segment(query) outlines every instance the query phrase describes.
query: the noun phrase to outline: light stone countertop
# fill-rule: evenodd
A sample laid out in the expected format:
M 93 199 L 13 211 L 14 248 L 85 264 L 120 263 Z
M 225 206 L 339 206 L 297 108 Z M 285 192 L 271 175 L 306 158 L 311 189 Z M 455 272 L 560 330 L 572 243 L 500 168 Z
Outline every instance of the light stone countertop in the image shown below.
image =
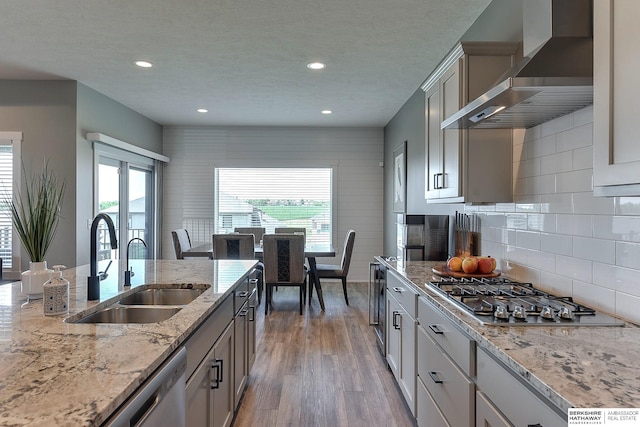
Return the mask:
M 628 322 L 624 327 L 562 326 L 485 326 L 430 289 L 425 283 L 429 281 L 436 281 L 440 278 L 432 273 L 432 268 L 444 262 L 418 261 L 405 263 L 404 268 L 396 262 L 377 257 L 375 258 L 412 282 L 418 290 L 476 341 L 477 345 L 499 359 L 544 396 L 554 403 L 566 414 L 568 408 L 640 408 L 640 328 Z
M 85 310 L 93 311 L 118 299 L 117 295 L 132 291 L 121 286 L 125 262 L 116 260 L 108 271 L 109 275 L 101 284 L 101 301 L 88 302 L 86 298 L 86 279 L 89 274 L 89 265 L 66 270 L 62 274 L 70 283 L 70 313 L 64 316 L 44 316 L 42 300 L 27 302 L 22 294 L 20 282 L 0 286 L 0 425 L 23 426 L 74 426 L 99 425 L 138 388 L 150 374 L 170 356 L 234 289 L 235 285 L 247 276 L 256 261 L 166 260 L 131 261 L 135 274 L 132 279 L 133 287 L 150 284 L 202 287 L 208 284 L 210 288 L 168 320 L 153 324 L 82 324 L 64 323 L 64 319 Z M 99 270 L 106 268 L 106 261 L 99 264 Z

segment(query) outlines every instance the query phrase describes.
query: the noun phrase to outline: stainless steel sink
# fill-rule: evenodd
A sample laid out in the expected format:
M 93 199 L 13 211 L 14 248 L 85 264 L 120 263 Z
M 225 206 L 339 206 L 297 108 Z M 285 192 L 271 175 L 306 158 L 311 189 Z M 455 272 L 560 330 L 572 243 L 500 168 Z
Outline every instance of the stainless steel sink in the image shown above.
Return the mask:
M 110 306 L 92 314 L 74 321 L 71 323 L 117 323 L 121 324 L 134 323 L 157 323 L 168 319 L 181 310 L 181 307 L 157 307 L 159 306 L 148 307 L 136 306 L 138 307 L 115 306 Z
M 183 305 L 189 304 L 206 290 L 202 289 L 185 289 L 163 288 L 152 288 L 139 291 L 120 299 L 118 304 L 125 305 Z

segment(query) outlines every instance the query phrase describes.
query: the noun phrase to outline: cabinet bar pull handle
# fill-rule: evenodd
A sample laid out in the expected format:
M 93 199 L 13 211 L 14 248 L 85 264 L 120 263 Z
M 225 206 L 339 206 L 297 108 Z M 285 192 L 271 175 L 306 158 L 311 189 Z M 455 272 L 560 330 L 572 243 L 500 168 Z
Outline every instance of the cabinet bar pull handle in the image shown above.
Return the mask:
M 247 316 L 249 310 L 247 309 L 245 309 L 241 311 L 238 314 L 238 316 L 243 317 Z
M 394 292 L 401 293 L 404 291 L 404 288 L 400 287 L 393 287 Z
M 216 362 L 219 363 L 220 369 L 219 367 L 218 373 L 219 371 L 219 376 L 218 380 L 221 384 L 223 381 L 223 369 L 224 371 L 223 364 L 223 359 L 216 359 Z
M 237 296 L 240 297 L 246 297 L 250 294 L 249 293 L 248 291 L 243 291 L 239 292 Z
M 444 334 L 444 332 L 441 328 L 440 330 L 440 326 L 436 324 L 431 324 L 427 326 L 436 334 Z
M 220 367 L 217 363 L 217 361 L 216 361 L 212 363 L 211 368 L 216 370 L 215 375 L 213 380 L 210 380 L 210 388 L 213 389 L 218 389 L 220 384 L 219 383 L 219 378 Z
M 442 384 L 444 381 L 438 378 L 438 375 L 436 371 L 429 371 L 428 373 L 432 380 L 437 384 Z
M 396 319 L 396 316 L 400 315 L 400 312 L 396 311 L 394 311 L 393 314 L 393 327 L 398 330 L 402 329 L 399 323 Z
M 535 423 L 537 424 L 528 424 L 528 426 L 526 427 L 544 427 L 539 423 Z
M 257 320 L 255 318 L 256 307 L 252 305 L 248 307 L 250 308 L 252 313 L 250 317 L 249 316 L 249 321 L 253 321 Z

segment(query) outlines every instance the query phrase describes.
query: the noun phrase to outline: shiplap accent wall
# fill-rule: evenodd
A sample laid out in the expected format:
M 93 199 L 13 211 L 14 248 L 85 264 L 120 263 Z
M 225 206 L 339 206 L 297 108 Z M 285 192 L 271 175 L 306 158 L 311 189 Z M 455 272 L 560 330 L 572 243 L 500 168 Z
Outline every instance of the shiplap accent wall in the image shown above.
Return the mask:
M 383 169 L 380 165 L 384 148 L 382 128 L 317 128 L 273 127 L 183 127 L 164 127 L 163 134 L 163 154 L 172 159 L 164 171 L 164 203 L 162 223 L 163 258 L 175 258 L 170 231 L 182 227 L 185 218 L 213 219 L 214 193 L 214 171 L 216 167 L 334 167 L 335 195 L 334 200 L 334 228 L 333 241 L 337 254 L 335 259 L 327 258 L 317 259 L 321 263 L 339 263 L 346 231 L 352 227 L 356 232 L 356 240 L 349 277 L 349 281 L 368 281 L 368 265 L 374 256 L 383 253 Z M 207 229 L 195 232 L 194 241 L 209 237 Z

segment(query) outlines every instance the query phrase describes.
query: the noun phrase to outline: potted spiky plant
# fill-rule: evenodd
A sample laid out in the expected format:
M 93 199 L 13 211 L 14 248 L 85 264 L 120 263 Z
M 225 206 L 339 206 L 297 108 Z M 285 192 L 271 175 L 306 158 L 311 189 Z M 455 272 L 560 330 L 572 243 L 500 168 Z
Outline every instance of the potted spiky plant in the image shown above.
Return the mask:
M 11 216 L 14 228 L 22 244 L 30 259 L 29 270 L 22 273 L 22 291 L 31 299 L 37 299 L 42 297 L 44 283 L 50 278 L 52 270 L 48 269 L 45 257 L 56 233 L 59 222 L 62 202 L 65 190 L 65 181 L 59 179 L 49 166 L 49 162 L 45 161 L 43 168 L 40 172 L 31 174 L 26 181 L 25 192 L 17 191 L 13 198 L 6 200 Z

